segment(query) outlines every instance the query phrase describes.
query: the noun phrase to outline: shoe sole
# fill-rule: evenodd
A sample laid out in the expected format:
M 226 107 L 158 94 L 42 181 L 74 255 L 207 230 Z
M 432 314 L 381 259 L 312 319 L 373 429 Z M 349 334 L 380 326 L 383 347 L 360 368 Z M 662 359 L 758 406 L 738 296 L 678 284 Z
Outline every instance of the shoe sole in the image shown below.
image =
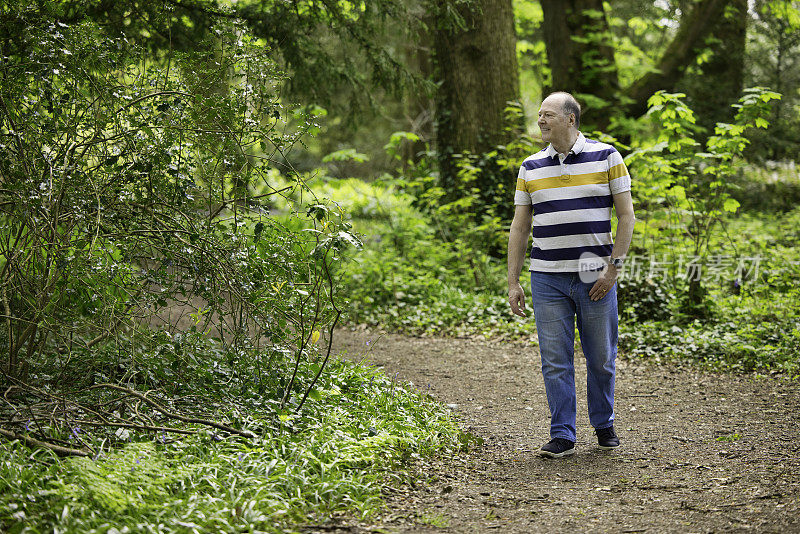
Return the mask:
M 619 447 L 619 444 L 611 446 L 609 446 L 598 445 L 598 449 L 599 448 L 602 450 L 611 450 L 615 449 Z
M 560 453 L 554 453 L 549 451 L 539 450 L 539 455 L 544 457 L 553 458 L 560 458 L 571 455 L 575 453 L 575 448 L 571 448 L 573 449 L 566 450 Z

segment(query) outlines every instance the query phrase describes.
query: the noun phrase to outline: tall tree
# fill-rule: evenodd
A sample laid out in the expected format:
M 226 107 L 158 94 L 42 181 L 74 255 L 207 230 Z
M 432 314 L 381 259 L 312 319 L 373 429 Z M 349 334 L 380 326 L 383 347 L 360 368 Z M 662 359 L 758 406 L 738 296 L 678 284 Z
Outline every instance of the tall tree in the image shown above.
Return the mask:
M 797 112 L 800 96 L 797 91 L 792 89 L 800 86 L 800 4 L 795 0 L 758 0 L 755 5 L 755 15 L 748 35 L 746 84 L 749 86 L 766 85 L 783 94 L 783 98 L 773 108 L 773 113 L 770 119 L 772 126 L 769 130 L 754 136 L 751 153 L 755 153 L 764 158 L 775 160 L 795 158 L 800 150 L 800 113 Z
M 624 89 L 624 96 L 627 101 L 623 109 L 630 115 L 639 116 L 647 112 L 647 100 L 659 89 L 673 89 L 688 65 L 697 58 L 701 45 L 712 30 L 717 20 L 721 17 L 728 2 L 724 0 L 698 0 L 682 19 L 677 32 L 652 71 L 636 81 L 630 86 Z
M 341 92 L 349 92 L 349 98 L 343 100 L 355 107 L 368 103 L 375 84 L 398 93 L 408 80 L 407 71 L 393 49 L 380 39 L 389 24 L 403 24 L 409 20 L 407 6 L 400 0 L 372 0 L 363 3 L 334 0 L 243 0 L 236 2 L 224 0 L 129 0 L 122 2 L 111 0 L 39 0 L 24 7 L 29 17 L 46 22 L 74 23 L 89 19 L 118 32 L 155 52 L 154 57 L 166 50 L 192 50 L 220 21 L 243 20 L 253 34 L 260 38 L 273 57 L 288 75 L 287 86 L 293 93 L 315 103 L 330 105 Z M 13 40 L 15 35 L 0 35 L 0 40 Z
M 440 83 L 437 98 L 436 114 L 437 142 L 442 160 L 442 173 L 452 173 L 452 155 L 465 151 L 481 153 L 509 140 L 506 129 L 505 110 L 509 101 L 517 101 L 519 92 L 514 17 L 511 0 L 474 0 L 470 2 L 455 2 L 451 0 L 436 0 L 437 25 L 434 37 L 434 57 L 437 79 Z
M 564 87 L 579 92 L 586 90 L 593 96 L 600 95 L 604 99 L 614 90 L 615 66 L 610 60 L 606 48 L 609 42 L 604 39 L 604 3 L 591 0 L 572 0 L 565 2 L 550 0 L 541 0 L 545 16 L 545 25 L 552 26 L 544 32 L 549 62 L 565 73 Z M 627 87 L 621 88 L 615 101 L 618 112 L 638 117 L 647 111 L 647 99 L 659 89 L 673 89 L 688 65 L 696 59 L 702 45 L 717 21 L 722 15 L 727 4 L 724 0 L 697 0 L 688 8 L 674 36 L 653 69 Z M 601 129 L 607 124 L 608 114 L 604 114 L 592 122 Z M 592 77 L 593 83 L 580 82 L 587 71 L 600 71 Z M 554 70 L 554 88 L 563 89 L 556 86 L 556 70 Z M 593 48 L 597 49 L 594 54 L 589 53 Z
M 608 23 L 603 5 L 603 0 L 541 0 L 544 17 L 543 25 L 548 61 L 552 75 L 552 85 L 545 88 L 545 92 L 557 90 L 570 92 L 583 100 L 593 97 L 593 104 L 583 118 L 584 122 L 602 126 L 606 125 L 608 114 L 602 109 L 612 104 L 618 99 L 619 85 Z

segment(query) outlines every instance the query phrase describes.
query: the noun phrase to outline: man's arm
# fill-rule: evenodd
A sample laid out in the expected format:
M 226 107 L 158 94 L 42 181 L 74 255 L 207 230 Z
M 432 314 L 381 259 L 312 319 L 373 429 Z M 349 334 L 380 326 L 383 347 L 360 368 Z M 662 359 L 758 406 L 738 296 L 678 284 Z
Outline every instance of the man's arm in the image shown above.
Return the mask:
M 635 221 L 634 210 L 630 190 L 613 195 L 613 201 L 618 222 L 611 258 L 623 258 L 627 255 L 632 239 Z M 616 267 L 609 265 L 604 269 L 596 282 L 590 290 L 589 295 L 592 300 L 599 300 L 613 287 L 618 275 Z
M 625 191 L 612 196 L 618 221 L 613 250 L 612 249 L 611 258 L 624 258 L 627 254 L 631 245 L 635 221 L 634 210 L 630 191 Z
M 524 290 L 519 282 L 519 278 L 526 254 L 529 234 L 531 230 L 533 209 L 531 205 L 516 205 L 515 214 L 510 229 L 508 248 L 508 288 L 509 302 L 515 315 L 525 317 Z

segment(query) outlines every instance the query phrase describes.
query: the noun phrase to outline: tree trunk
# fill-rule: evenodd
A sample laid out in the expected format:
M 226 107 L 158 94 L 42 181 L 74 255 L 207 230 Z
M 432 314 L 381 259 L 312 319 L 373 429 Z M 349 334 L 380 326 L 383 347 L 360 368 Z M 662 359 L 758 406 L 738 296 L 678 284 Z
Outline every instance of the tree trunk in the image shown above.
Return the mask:
M 415 142 L 406 142 L 403 146 L 403 171 L 405 175 L 408 162 L 418 163 L 429 142 L 433 141 L 435 134 L 435 104 L 433 96 L 433 92 L 420 87 L 413 86 L 405 92 L 403 105 L 405 114 L 405 122 L 407 130 L 417 135 L 420 139 Z M 433 43 L 434 35 L 431 29 L 435 27 L 436 22 L 433 16 L 424 9 L 420 9 L 418 16 L 422 23 L 416 40 L 409 39 L 405 49 L 406 64 L 410 70 L 424 80 L 434 80 L 433 57 Z
M 483 153 L 509 140 L 504 111 L 508 102 L 518 100 L 518 79 L 514 17 L 511 0 L 475 0 L 468 8 L 460 7 L 466 26 L 465 30 L 444 18 L 451 0 L 436 0 L 439 18 L 434 38 L 434 54 L 436 77 L 440 83 L 437 99 L 436 119 L 437 139 L 443 182 L 454 179 L 456 175 L 452 155 L 464 152 Z
M 725 9 L 723 16 L 718 18 L 710 31 L 713 41 L 710 45 L 712 56 L 708 61 L 699 66 L 701 72 L 687 76 L 683 84 L 688 95 L 690 106 L 694 110 L 698 124 L 707 130 L 697 138 L 702 142 L 714 133 L 714 127 L 717 122 L 731 122 L 735 113 L 731 105 L 736 103 L 741 94 L 743 83 L 744 59 L 747 17 L 747 0 L 731 0 Z
M 619 98 L 619 84 L 614 56 L 614 49 L 604 36 L 608 34 L 609 28 L 602 0 L 541 0 L 544 18 L 543 23 L 544 37 L 553 85 L 545 88 L 545 92 L 558 91 L 570 92 L 581 101 L 592 100 L 582 117 L 582 122 L 590 128 L 604 129 L 608 124 L 610 117 L 609 109 Z

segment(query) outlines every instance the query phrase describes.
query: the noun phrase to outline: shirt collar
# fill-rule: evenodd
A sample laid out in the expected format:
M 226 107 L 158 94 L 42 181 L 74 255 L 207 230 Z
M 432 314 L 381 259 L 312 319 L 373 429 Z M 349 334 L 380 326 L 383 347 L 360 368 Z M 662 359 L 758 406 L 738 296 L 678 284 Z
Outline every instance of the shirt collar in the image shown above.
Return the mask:
M 584 136 L 581 132 L 578 132 L 578 136 L 573 146 L 568 155 L 571 154 L 577 154 L 581 153 L 584 149 L 586 144 L 586 140 Z M 549 144 L 546 152 L 549 157 L 554 157 L 558 154 L 551 144 Z

